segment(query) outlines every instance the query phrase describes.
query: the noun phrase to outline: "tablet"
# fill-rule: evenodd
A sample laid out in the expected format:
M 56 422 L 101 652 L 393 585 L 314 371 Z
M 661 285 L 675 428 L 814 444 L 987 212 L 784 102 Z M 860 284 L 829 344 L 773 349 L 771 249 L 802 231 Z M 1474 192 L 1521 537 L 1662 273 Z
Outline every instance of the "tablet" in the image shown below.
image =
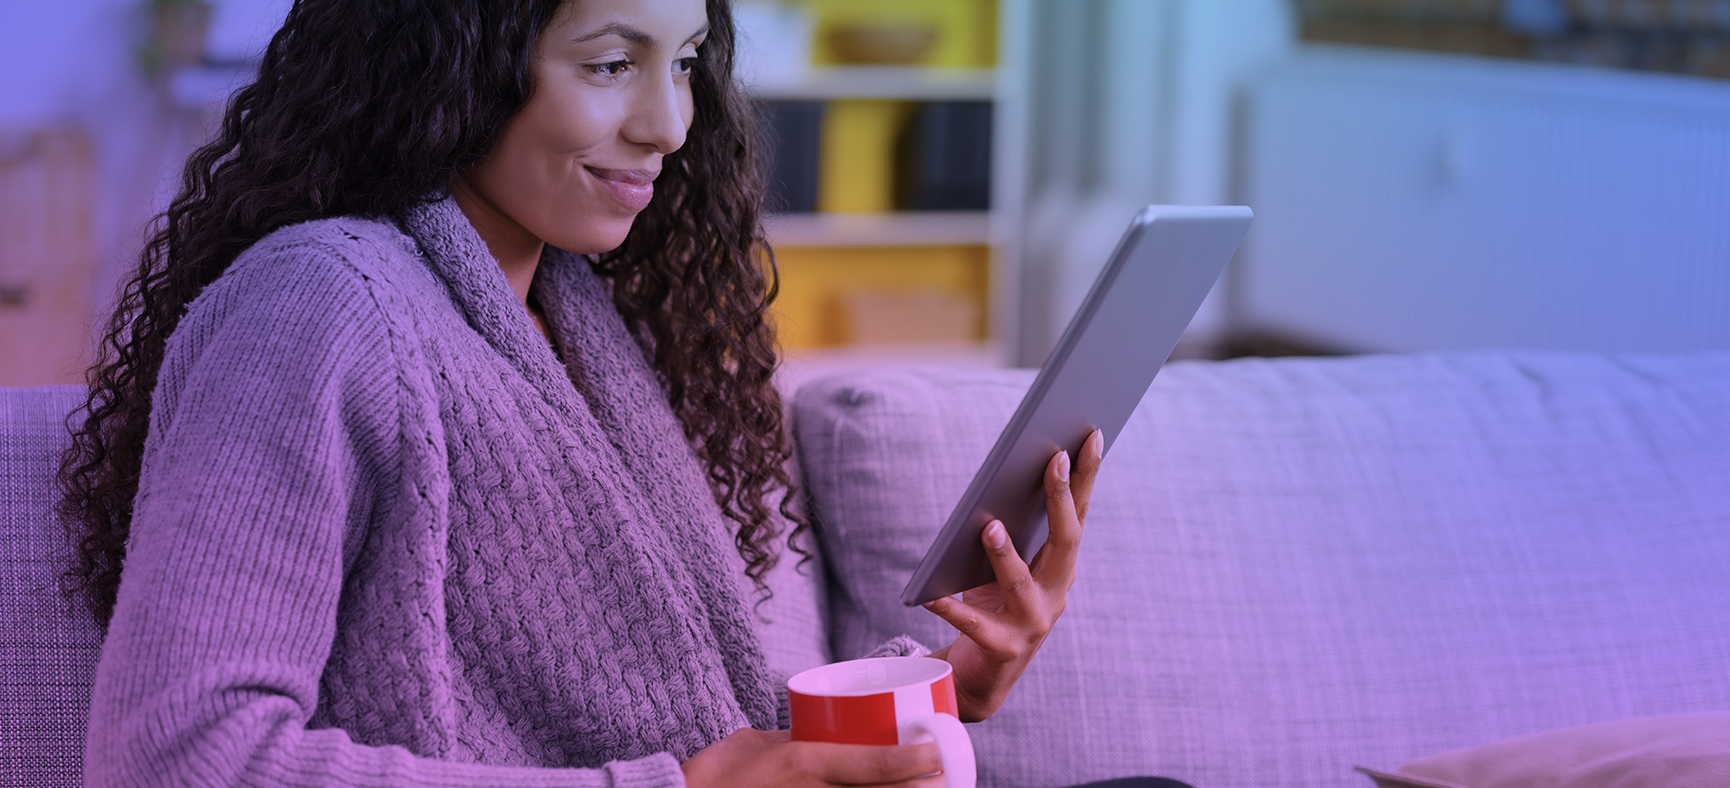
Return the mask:
M 1242 206 L 1147 206 L 1133 220 L 1017 410 L 901 595 L 904 604 L 914 606 L 991 582 L 995 576 L 979 536 L 990 520 L 1001 519 L 1022 558 L 1031 561 L 1049 532 L 1042 483 L 1046 465 L 1059 449 L 1070 453 L 1072 461 L 1094 428 L 1102 431 L 1107 452 L 1246 234 L 1254 213 Z

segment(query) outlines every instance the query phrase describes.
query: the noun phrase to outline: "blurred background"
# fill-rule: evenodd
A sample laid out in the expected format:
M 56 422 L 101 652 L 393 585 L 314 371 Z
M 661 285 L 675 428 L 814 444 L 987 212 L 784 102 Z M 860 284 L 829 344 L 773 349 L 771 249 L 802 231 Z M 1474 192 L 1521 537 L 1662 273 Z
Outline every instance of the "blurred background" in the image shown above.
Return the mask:
M 773 136 L 771 237 L 783 279 L 776 320 L 797 364 L 917 362 L 1032 365 L 1042 362 L 1136 208 L 1145 203 L 1250 204 L 1259 216 L 1249 238 L 1177 351 L 1188 358 L 1486 348 L 1666 352 L 1730 347 L 1730 0 L 741 0 L 742 73 Z M 138 252 L 144 223 L 168 202 L 185 155 L 201 141 L 287 10 L 289 0 L 19 0 L 0 7 L 0 386 L 80 380 L 93 326 Z

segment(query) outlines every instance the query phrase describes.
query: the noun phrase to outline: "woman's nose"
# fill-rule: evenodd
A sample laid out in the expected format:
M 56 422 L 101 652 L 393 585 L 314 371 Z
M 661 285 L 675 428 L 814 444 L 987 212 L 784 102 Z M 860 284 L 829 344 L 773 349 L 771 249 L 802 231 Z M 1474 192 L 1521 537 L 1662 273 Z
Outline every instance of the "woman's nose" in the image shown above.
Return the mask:
M 671 154 L 684 144 L 690 123 L 689 114 L 691 110 L 688 88 L 682 87 L 668 75 L 655 79 L 642 80 L 622 131 L 630 142 L 653 146 L 660 154 Z

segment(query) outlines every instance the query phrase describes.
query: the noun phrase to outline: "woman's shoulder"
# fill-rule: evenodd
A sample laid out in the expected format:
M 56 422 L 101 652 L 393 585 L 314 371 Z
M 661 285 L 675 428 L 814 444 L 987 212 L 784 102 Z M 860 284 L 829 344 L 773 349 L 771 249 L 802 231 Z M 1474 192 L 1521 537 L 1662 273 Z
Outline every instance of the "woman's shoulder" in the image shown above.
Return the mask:
M 169 340 L 169 360 L 189 361 L 207 355 L 216 344 L 253 356 L 289 354 L 299 362 L 359 355 L 396 354 L 414 331 L 413 311 L 430 298 L 444 297 L 429 279 L 414 242 L 391 221 L 347 216 L 309 221 L 279 228 L 251 245 L 191 303 Z
M 408 313 L 415 305 L 443 295 L 427 269 L 416 244 L 393 220 L 356 216 L 343 216 L 309 221 L 280 227 L 247 247 L 188 307 L 187 316 L 227 322 L 247 313 L 260 319 L 284 316 L 280 313 L 308 314 L 315 320 L 340 314 L 350 319 L 369 318 L 375 323 Z
M 309 274 L 320 274 L 365 282 L 377 279 L 389 282 L 399 279 L 405 273 L 424 268 L 415 242 L 392 220 L 357 216 L 341 216 L 308 221 L 281 227 L 260 239 L 239 255 L 225 274 L 245 275 L 255 273 L 271 276 L 302 269 Z

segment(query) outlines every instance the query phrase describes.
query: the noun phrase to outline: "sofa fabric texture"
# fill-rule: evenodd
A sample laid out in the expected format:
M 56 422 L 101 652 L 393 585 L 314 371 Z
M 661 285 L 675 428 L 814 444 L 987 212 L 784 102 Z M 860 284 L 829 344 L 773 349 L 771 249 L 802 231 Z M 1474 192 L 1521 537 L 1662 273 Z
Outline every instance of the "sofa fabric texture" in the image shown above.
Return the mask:
M 1086 526 L 1079 575 L 1066 613 L 1004 708 L 973 729 L 982 784 L 1007 788 L 1063 785 L 1130 774 L 1162 774 L 1208 788 L 1365 787 L 1353 764 L 1390 767 L 1424 755 L 1564 726 L 1631 717 L 1730 709 L 1730 444 L 1730 353 L 1650 358 L 1536 354 L 1454 354 L 1173 364 L 1163 371 L 1105 459 Z M 928 611 L 899 607 L 898 594 L 1031 382 L 1032 372 L 932 370 L 850 373 L 812 381 L 796 395 L 799 444 L 828 565 L 833 653 L 843 659 L 901 631 L 938 646 L 955 633 Z
M 95 622 L 85 608 L 73 604 L 60 594 L 58 580 L 67 565 L 68 546 L 52 513 L 59 456 L 67 443 L 66 415 L 81 401 L 85 390 L 78 385 L 26 389 L 0 389 L 0 788 L 57 788 L 81 785 L 85 723 L 100 641 Z

